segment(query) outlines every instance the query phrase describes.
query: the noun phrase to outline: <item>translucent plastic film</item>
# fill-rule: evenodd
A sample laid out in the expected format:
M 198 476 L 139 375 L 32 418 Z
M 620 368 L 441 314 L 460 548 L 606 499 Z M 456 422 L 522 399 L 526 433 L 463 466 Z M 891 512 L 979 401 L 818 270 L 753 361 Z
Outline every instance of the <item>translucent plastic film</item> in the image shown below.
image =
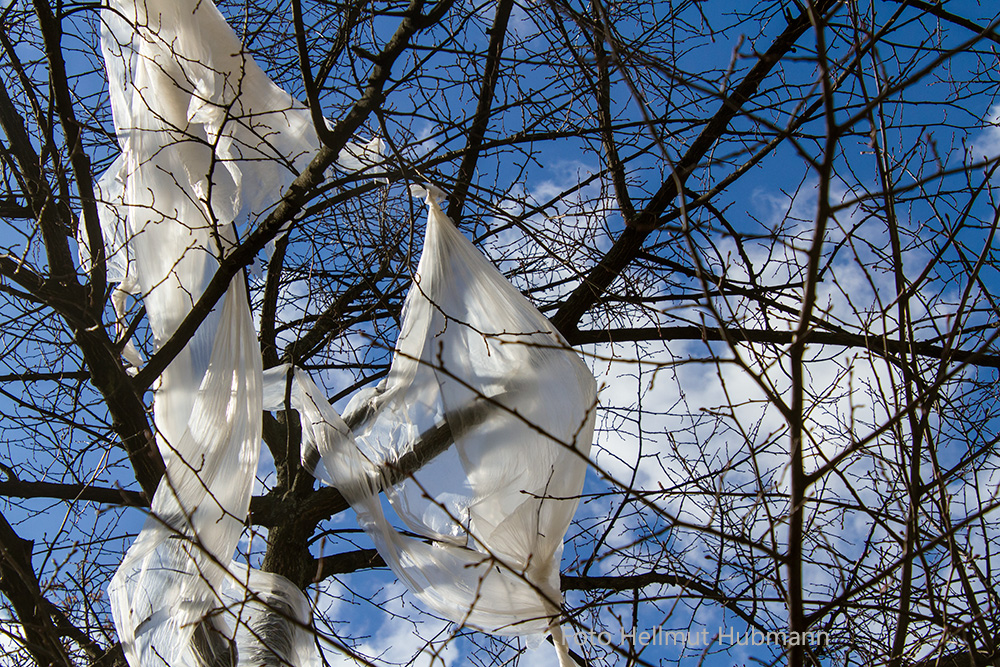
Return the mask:
M 354 396 L 341 422 L 303 371 L 295 370 L 291 405 L 302 413 L 304 457 L 315 447 L 322 457 L 324 469 L 316 473 L 339 488 L 355 509 L 360 521 L 393 571 L 427 605 L 453 621 L 498 634 L 553 633 L 563 664 L 570 664 L 556 621 L 560 608 L 559 568 L 563 538 L 575 510 L 584 479 L 593 430 L 596 387 L 589 369 L 542 315 L 463 237 L 441 211 L 436 188 L 426 194 L 430 209 L 423 254 L 404 307 L 401 329 L 389 376 L 377 387 Z M 265 407 L 280 407 L 287 369 L 275 369 L 266 384 Z M 403 535 L 388 523 L 376 494 L 384 488 L 396 513 L 418 538 Z
M 448 445 L 413 476 L 395 484 L 388 493 L 393 508 L 411 530 L 432 540 L 431 544 L 397 535 L 376 537 L 398 574 L 428 605 L 451 618 L 493 633 L 518 634 L 546 631 L 560 604 L 559 569 L 563 537 L 573 516 L 584 479 L 593 430 L 596 386 L 589 369 L 548 322 L 449 221 L 439 206 L 440 191 L 426 192 L 429 211 L 423 254 L 403 312 L 401 331 L 389 377 L 375 393 L 356 396 L 344 413 L 352 425 L 361 451 L 367 458 L 401 468 L 409 455 L 433 454 L 432 449 Z
M 100 212 L 109 280 L 121 282 L 120 290 L 142 297 L 156 347 L 168 339 L 202 294 L 223 258 L 236 245 L 240 225 L 262 206 L 272 204 L 318 146 L 308 112 L 270 82 L 248 55 L 212 3 L 193 0 L 112 1 L 103 14 L 102 46 L 106 60 L 115 123 L 122 154 L 99 182 Z M 249 571 L 230 563 L 247 514 L 261 440 L 262 382 L 261 359 L 242 274 L 236 275 L 222 301 L 156 381 L 153 409 L 157 445 L 167 467 L 144 527 L 108 587 L 113 613 L 125 654 L 132 667 L 273 664 L 308 665 L 315 648 L 307 632 L 310 611 L 300 590 L 275 575 Z M 89 238 L 80 243 L 82 264 L 89 267 Z M 137 353 L 128 356 L 132 363 L 142 363 Z

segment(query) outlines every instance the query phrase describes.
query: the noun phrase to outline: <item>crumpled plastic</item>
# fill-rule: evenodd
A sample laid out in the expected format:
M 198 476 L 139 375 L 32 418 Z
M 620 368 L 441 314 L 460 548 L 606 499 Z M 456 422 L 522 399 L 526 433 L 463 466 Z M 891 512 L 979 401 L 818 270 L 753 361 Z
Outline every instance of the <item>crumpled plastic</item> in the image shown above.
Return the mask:
M 319 661 L 310 631 L 310 605 L 298 588 L 280 577 L 231 562 L 246 517 L 259 454 L 262 410 L 283 408 L 286 378 L 294 377 L 293 406 L 303 414 L 304 460 L 322 462 L 315 474 L 341 490 L 394 573 L 429 607 L 458 623 L 500 634 L 552 633 L 563 665 L 571 664 L 559 628 L 559 565 L 563 539 L 582 487 L 594 422 L 595 385 L 589 370 L 552 327 L 446 219 L 433 188 L 426 195 L 430 211 L 423 255 L 404 307 L 400 336 L 387 380 L 353 398 L 342 421 L 302 369 L 263 370 L 242 273 L 234 277 L 226 295 L 156 382 L 153 406 L 156 441 L 167 468 L 152 501 L 150 515 L 108 587 L 112 610 L 125 655 L 132 667 L 196 667 L 269 664 L 307 667 Z M 196 303 L 249 217 L 274 202 L 319 146 L 308 111 L 271 82 L 247 54 L 213 3 L 200 0 L 113 0 L 103 14 L 102 46 L 107 64 L 114 118 L 122 153 L 98 184 L 108 280 L 121 283 L 112 301 L 121 314 L 126 293 L 142 298 L 155 345 L 165 342 Z M 381 142 L 348 145 L 339 168 L 366 172 L 379 157 Z M 377 496 L 384 491 L 413 538 L 388 523 Z M 90 269 L 89 238 L 79 242 L 81 266 Z M 134 365 L 142 362 L 135 348 L 124 353 Z

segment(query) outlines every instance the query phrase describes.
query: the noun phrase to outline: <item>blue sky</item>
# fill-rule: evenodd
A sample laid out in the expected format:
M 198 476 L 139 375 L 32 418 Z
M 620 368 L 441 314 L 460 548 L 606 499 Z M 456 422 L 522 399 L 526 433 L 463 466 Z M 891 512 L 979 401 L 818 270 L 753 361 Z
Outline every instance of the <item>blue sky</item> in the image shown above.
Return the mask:
M 748 433 L 714 431 L 714 421 L 682 414 L 691 406 L 707 410 L 724 405 L 730 395 L 740 398 L 735 421 L 756 427 L 749 437 L 767 443 L 768 476 L 782 486 L 781 420 L 753 382 L 731 365 L 675 364 L 687 356 L 730 358 L 725 347 L 694 342 L 673 344 L 669 350 L 651 344 L 596 346 L 584 350 L 600 384 L 603 412 L 593 459 L 607 473 L 624 480 L 635 470 L 643 488 L 681 486 L 690 472 L 663 466 L 664 451 L 693 453 L 692 445 L 707 443 L 708 457 L 691 465 L 695 471 L 716 471 L 743 445 Z M 606 250 L 624 226 L 604 182 L 596 180 L 541 212 L 525 215 L 526 209 L 576 186 L 601 169 L 595 150 L 582 139 L 562 138 L 556 148 L 526 156 L 523 163 L 509 164 L 509 156 L 489 157 L 479 164 L 482 172 L 513 184 L 508 201 L 492 203 L 494 215 L 475 215 L 464 227 L 521 290 L 531 287 L 518 264 L 526 255 L 568 280 L 594 257 L 593 249 Z M 365 572 L 329 580 L 310 593 L 318 608 L 329 607 L 340 620 L 330 631 L 366 636 L 360 648 L 384 661 L 406 661 L 423 648 L 423 637 L 435 637 L 447 646 L 439 656 L 422 658 L 425 664 L 464 664 L 471 646 L 467 641 L 447 642 L 449 624 L 430 618 L 386 572 Z M 906 102 L 928 101 L 906 124 L 886 136 L 903 186 L 920 177 L 906 167 L 934 150 L 945 167 L 957 167 L 968 159 L 968 146 L 991 157 L 1000 154 L 1000 131 L 996 127 L 995 89 L 985 84 L 964 90 L 949 90 L 947 79 L 937 72 L 905 90 Z M 37 500 L 3 508 L 25 537 L 61 543 L 42 568 L 51 575 L 89 563 L 110 566 L 142 523 L 142 512 Z M 873 247 L 847 247 L 832 261 L 839 280 L 823 291 L 824 304 L 835 317 L 856 318 L 858 309 L 890 292 L 891 276 L 864 276 L 863 266 L 876 263 L 877 225 L 867 222 L 856 201 L 880 187 L 870 146 L 860 139 L 843 141 L 840 162 L 845 168 L 833 191 L 844 207 L 838 220 L 844 227 L 869 225 Z M 815 211 L 817 179 L 782 164 L 802 164 L 802 153 L 787 145 L 726 191 L 718 204 L 742 231 L 808 229 Z M 813 422 L 816 432 L 831 434 L 817 449 L 836 450 L 845 432 L 831 426 L 848 417 L 873 425 L 886 415 L 869 399 L 884 390 L 888 371 L 865 359 L 842 355 L 812 365 L 816 387 L 842 384 L 845 388 Z M 591 572 L 612 573 L 620 557 L 617 548 L 632 556 L 664 546 L 685 554 L 694 569 L 710 572 L 714 561 L 688 534 L 671 532 L 665 518 L 635 514 L 623 519 L 606 538 L 607 550 Z M 659 601 L 641 606 L 636 626 L 746 631 L 745 627 L 713 605 L 690 610 L 676 605 L 678 589 L 664 585 Z M 54 432 L 53 439 L 71 438 L 82 459 L 75 467 L 94 471 L 93 481 L 104 486 L 129 485 L 128 466 L 119 450 L 88 446 L 92 438 L 79 428 L 68 430 L 44 415 L 36 416 L 40 427 Z M 604 496 L 580 504 L 581 529 L 573 528 L 564 561 L 566 571 L 584 556 L 621 498 Z M 714 74 L 703 85 L 712 85 L 726 72 L 738 40 L 707 37 L 677 62 L 679 71 L 699 71 L 707 61 Z M 915 247 L 907 257 L 906 275 L 918 275 L 932 250 L 917 248 L 920 233 L 935 230 L 936 214 L 918 195 L 906 202 Z M 430 117 L 393 130 L 414 135 L 410 155 L 424 157 L 455 147 L 463 137 L 438 135 Z M 30 463 L 21 448 L 5 453 L 26 478 L 47 479 L 48 470 L 60 467 L 59 452 L 34 449 Z M 727 666 L 773 655 L 767 650 L 704 652 L 692 642 L 682 655 L 685 661 Z M 52 357 L 40 347 L 32 356 L 4 357 L 2 373 L 17 373 L 24 367 L 78 370 L 79 359 Z M 351 517 L 337 517 L 326 537 L 312 546 L 316 556 L 368 544 L 355 533 L 335 534 L 336 529 L 355 530 Z M 103 410 L 86 388 L 77 396 L 46 396 L 44 383 L 39 393 L 56 407 L 74 401 L 93 428 L 105 429 Z M 654 191 L 663 178 L 663 163 L 654 153 L 635 158 L 637 188 Z M 511 101 L 549 81 L 555 69 L 541 64 L 527 77 L 503 90 L 498 102 Z M 955 276 L 942 275 L 924 284 L 929 304 L 941 290 L 957 296 L 962 289 L 960 263 L 953 248 L 943 256 L 956 264 Z M 583 242 L 575 256 L 540 251 L 538 239 L 569 229 Z M 788 277 L 763 242 L 750 249 L 765 279 L 776 283 Z M 663 308 L 654 323 L 670 324 L 704 319 L 705 311 L 685 304 Z M 704 504 L 664 496 L 665 510 L 710 520 Z M 741 269 L 733 243 L 719 237 L 717 265 L 738 276 Z M 953 216 L 966 206 L 961 173 L 934 181 L 934 186 L 954 189 Z M 6 414 L 29 414 L 13 400 L 29 389 L 6 382 L 0 404 Z M 635 117 L 639 108 L 624 84 L 615 86 L 620 114 Z M 866 527 L 860 524 L 846 528 L 841 549 L 850 557 Z M 677 657 L 677 647 L 650 646 L 642 656 L 651 662 Z M 960 239 L 969 252 L 983 243 L 987 230 L 966 228 Z M 738 51 L 745 58 L 769 42 L 771 33 L 743 40 Z M 521 664 L 552 664 L 548 646 L 528 650 Z M 805 60 L 789 68 L 787 77 L 813 82 L 812 63 Z M 956 73 L 979 66 L 979 55 L 955 55 L 950 64 Z M 24 240 L 6 226 L 0 229 L 0 242 L 8 251 L 23 247 Z M 472 112 L 467 90 L 441 106 L 452 112 Z M 640 398 L 650 406 L 640 431 L 628 411 Z M 332 393 L 349 380 L 345 373 L 328 372 L 320 376 Z M 987 12 L 976 3 L 951 2 L 948 9 L 971 16 Z M 567 293 L 573 281 L 533 296 L 545 304 Z M 515 11 L 513 36 L 530 33 L 529 14 Z M 29 328 L 29 318 L 8 321 L 3 335 L 10 338 Z M 995 204 L 986 195 L 971 204 L 973 213 L 984 218 Z M 5 443 L 30 441 L 33 435 L 4 426 Z M 606 483 L 592 470 L 586 491 L 596 495 L 606 492 Z M 113 541 L 86 545 L 85 536 L 104 532 L 113 524 Z M 959 45 L 966 36 L 943 26 L 939 39 Z M 733 466 L 725 478 L 736 485 L 749 468 Z M 68 335 L 41 312 L 47 335 Z M 405 198 L 403 187 L 393 183 L 385 191 L 396 202 Z M 986 272 L 982 289 L 995 293 L 997 275 Z M 517 114 L 501 119 L 507 132 L 519 130 Z M 385 349 L 366 350 L 367 363 L 385 359 Z M 363 331 L 355 331 L 344 349 L 364 344 Z M 273 470 L 265 460 L 259 475 L 264 489 Z M 261 539 L 241 543 L 258 559 Z M 803 134 L 822 131 L 821 120 L 803 126 Z M 944 465 L 962 454 L 943 446 Z M 71 61 L 71 68 L 85 72 L 93 61 Z M 734 19 L 708 14 L 707 23 L 725 23 Z M 288 309 L 293 309 L 302 292 L 288 294 Z M 405 110 L 406 100 L 391 98 L 397 112 Z M 896 12 L 896 4 L 882 3 L 880 13 Z M 814 142 L 802 142 L 803 151 L 816 153 Z M 614 596 L 624 609 L 629 592 Z M 672 119 L 668 126 L 682 128 L 686 119 Z M 652 241 L 675 239 L 668 230 Z M 680 143 L 667 142 L 668 151 L 681 151 Z M 601 617 L 614 630 L 619 620 Z M 780 372 L 768 378 L 781 387 Z M 866 84 L 877 86 L 874 76 L 865 75 Z M 905 61 L 914 53 L 894 52 Z

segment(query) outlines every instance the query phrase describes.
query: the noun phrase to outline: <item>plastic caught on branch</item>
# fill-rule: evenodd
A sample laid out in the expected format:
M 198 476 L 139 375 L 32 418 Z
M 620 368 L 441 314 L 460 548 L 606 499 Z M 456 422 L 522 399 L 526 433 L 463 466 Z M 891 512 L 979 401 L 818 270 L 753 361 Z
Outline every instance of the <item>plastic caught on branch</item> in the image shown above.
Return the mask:
M 112 301 L 121 312 L 126 292 L 142 297 L 155 346 L 169 339 L 206 288 L 222 260 L 238 243 L 238 226 L 273 203 L 320 146 L 308 111 L 270 81 L 250 57 L 213 3 L 195 0 L 112 0 L 102 14 L 102 48 L 106 61 L 115 126 L 122 154 L 99 182 L 100 213 L 108 280 L 121 282 Z M 109 585 L 112 610 L 125 654 L 132 667 L 191 667 L 274 664 L 304 666 L 316 661 L 308 604 L 300 590 L 282 578 L 230 563 L 246 517 L 261 444 L 262 382 L 261 358 L 242 273 L 235 275 L 224 298 L 156 381 L 153 406 L 156 441 L 167 468 L 151 503 L 151 514 Z M 381 142 L 345 148 L 345 168 L 368 166 Z M 79 242 L 81 265 L 90 269 L 89 238 Z M 135 349 L 123 351 L 133 365 L 143 362 Z
M 360 523 L 397 576 L 428 606 L 455 622 L 504 636 L 552 632 L 562 665 L 572 665 L 558 622 L 561 600 L 559 569 L 563 538 L 573 516 L 583 484 L 594 425 L 596 386 L 589 369 L 543 316 L 459 232 L 439 207 L 440 190 L 412 188 L 416 194 L 425 195 L 430 209 L 422 256 L 403 310 L 400 334 L 388 377 L 377 387 L 355 395 L 341 421 L 305 373 L 296 368 L 291 401 L 302 416 L 304 461 L 316 460 L 309 450 L 317 450 L 324 464 L 316 476 L 338 487 L 357 512 Z M 270 369 L 265 380 L 265 408 L 281 408 L 287 369 Z M 377 497 L 384 489 L 396 513 L 416 538 L 404 535 L 388 524 Z

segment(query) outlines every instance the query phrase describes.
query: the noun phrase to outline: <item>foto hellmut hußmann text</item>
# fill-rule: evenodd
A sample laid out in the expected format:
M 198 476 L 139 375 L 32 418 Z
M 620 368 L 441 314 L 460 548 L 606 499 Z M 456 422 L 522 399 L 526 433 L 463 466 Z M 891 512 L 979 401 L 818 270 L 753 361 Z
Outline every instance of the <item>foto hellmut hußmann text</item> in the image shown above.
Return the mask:
M 715 634 L 704 628 L 699 631 L 689 629 L 685 630 L 672 630 L 658 626 L 645 630 L 619 628 L 619 632 L 615 633 L 605 630 L 579 630 L 575 632 L 576 641 L 581 644 L 587 643 L 605 646 L 615 645 L 620 646 L 672 646 L 705 647 L 711 644 L 739 646 L 826 646 L 829 642 L 829 633 L 823 630 L 813 631 L 792 631 L 788 630 L 764 631 L 757 629 L 748 629 L 740 632 L 733 628 L 719 627 Z

